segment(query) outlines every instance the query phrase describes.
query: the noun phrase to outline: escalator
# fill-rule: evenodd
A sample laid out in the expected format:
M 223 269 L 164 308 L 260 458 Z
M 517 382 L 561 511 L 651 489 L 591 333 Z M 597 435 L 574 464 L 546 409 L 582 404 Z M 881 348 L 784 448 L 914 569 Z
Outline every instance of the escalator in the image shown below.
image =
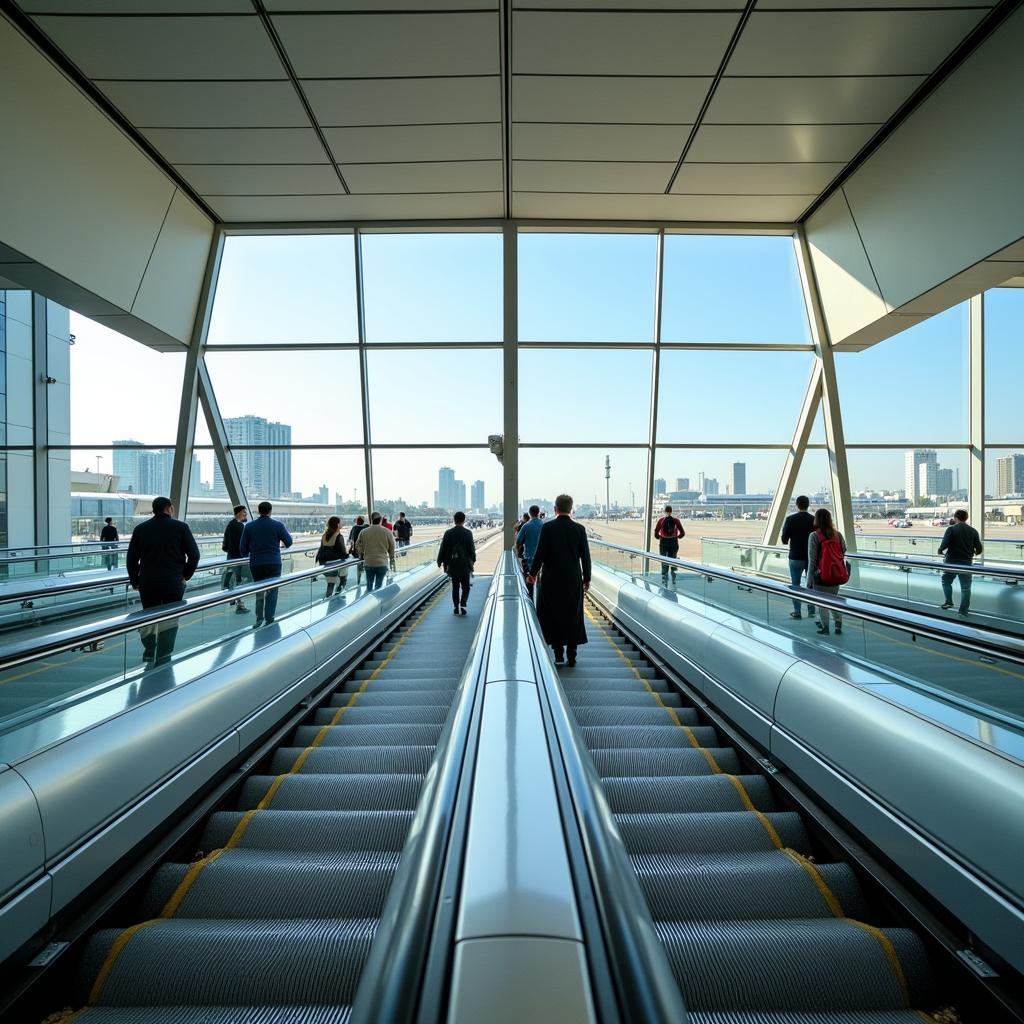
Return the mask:
M 561 688 L 592 758 L 688 1011 L 690 1024 L 915 1024 L 934 1020 L 938 989 L 922 942 L 913 931 L 879 920 L 850 865 L 831 861 L 812 839 L 799 813 L 778 807 L 766 776 L 747 772 L 738 754 L 658 672 L 612 625 L 588 612 L 588 643 L 574 668 L 560 668 Z
M 214 812 L 205 822 L 191 863 L 165 863 L 151 876 L 134 918 L 92 934 L 78 968 L 73 1006 L 86 1008 L 63 1018 L 99 1024 L 185 1024 L 314 1024 L 347 1020 L 429 766 L 449 712 L 477 626 L 482 597 L 471 600 L 467 616 L 452 616 L 444 590 L 430 598 L 319 707 L 238 789 L 235 807 Z

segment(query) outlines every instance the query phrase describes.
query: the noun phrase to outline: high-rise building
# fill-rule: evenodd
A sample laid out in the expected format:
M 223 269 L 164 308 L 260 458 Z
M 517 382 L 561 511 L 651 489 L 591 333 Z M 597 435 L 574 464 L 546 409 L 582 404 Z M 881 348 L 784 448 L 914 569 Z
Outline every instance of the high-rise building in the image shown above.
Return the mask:
M 472 484 L 470 505 L 474 511 L 482 512 L 485 508 L 485 488 L 483 480 L 477 480 Z
M 1016 453 L 997 459 L 997 476 L 996 497 L 1002 497 L 1024 493 L 1024 454 Z
M 704 477 L 702 491 L 705 495 L 716 496 L 719 494 L 719 482 L 716 478 Z
M 114 445 L 122 445 L 131 447 L 113 450 L 113 472 L 119 479 L 118 486 L 121 491 L 153 496 L 169 494 L 173 469 L 174 449 L 148 450 L 141 443 L 130 439 L 115 440 Z M 190 472 L 190 487 L 198 491 L 200 487 L 200 467 L 198 457 L 193 454 Z
M 224 424 L 228 442 L 233 449 L 232 454 L 242 485 L 248 496 L 258 498 L 282 497 L 291 494 L 291 426 L 252 415 L 224 418 Z M 220 493 L 227 493 L 219 464 L 214 462 L 214 490 Z M 245 448 L 252 445 L 273 447 L 267 448 Z
M 458 479 L 454 481 L 454 495 L 455 499 L 452 506 L 454 510 L 465 510 L 466 506 L 467 490 L 465 482 Z
M 917 503 L 921 497 L 937 493 L 938 456 L 936 451 L 931 449 L 916 449 L 905 453 L 905 485 L 907 501 L 912 505 Z
M 690 489 L 690 478 L 676 478 L 676 491 L 685 491 Z
M 705 474 L 702 470 L 698 474 L 698 479 L 697 490 L 701 493 L 705 493 Z
M 435 508 L 451 511 L 457 510 L 456 478 L 454 469 L 443 465 L 438 472 L 438 489 L 435 493 Z
M 936 495 L 940 497 L 947 498 L 953 494 L 954 490 L 954 470 L 951 468 L 939 468 L 936 472 Z
M 663 495 L 667 493 L 666 480 L 662 478 L 656 478 L 654 481 L 654 489 L 655 495 Z
M 746 476 L 746 464 L 742 462 L 735 462 L 732 468 L 733 475 L 732 492 L 735 495 L 747 493 Z

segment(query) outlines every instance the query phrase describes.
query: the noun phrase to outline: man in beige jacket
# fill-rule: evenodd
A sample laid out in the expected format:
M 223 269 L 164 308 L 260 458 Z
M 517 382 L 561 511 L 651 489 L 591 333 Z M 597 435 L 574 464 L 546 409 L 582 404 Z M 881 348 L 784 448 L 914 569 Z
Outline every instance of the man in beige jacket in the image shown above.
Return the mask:
M 374 512 L 371 516 L 371 524 L 360 532 L 356 542 L 357 553 L 362 557 L 367 580 L 367 588 L 371 591 L 383 586 L 388 568 L 395 569 L 395 542 L 393 533 L 381 525 L 381 513 Z

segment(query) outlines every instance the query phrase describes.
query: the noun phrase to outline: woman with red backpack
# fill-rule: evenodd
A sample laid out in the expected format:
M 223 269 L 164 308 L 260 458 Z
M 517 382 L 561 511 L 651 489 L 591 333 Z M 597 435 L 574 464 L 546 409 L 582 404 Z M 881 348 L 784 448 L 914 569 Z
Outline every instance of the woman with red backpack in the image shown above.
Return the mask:
M 817 510 L 814 517 L 814 530 L 808 538 L 808 559 L 807 584 L 809 589 L 814 589 L 826 594 L 837 595 L 841 586 L 849 581 L 849 568 L 845 560 L 846 546 L 843 536 L 834 526 L 830 511 L 823 508 Z M 818 633 L 824 635 L 829 634 L 830 609 L 820 606 L 818 610 L 819 618 Z M 842 615 L 835 611 L 835 634 L 842 635 Z

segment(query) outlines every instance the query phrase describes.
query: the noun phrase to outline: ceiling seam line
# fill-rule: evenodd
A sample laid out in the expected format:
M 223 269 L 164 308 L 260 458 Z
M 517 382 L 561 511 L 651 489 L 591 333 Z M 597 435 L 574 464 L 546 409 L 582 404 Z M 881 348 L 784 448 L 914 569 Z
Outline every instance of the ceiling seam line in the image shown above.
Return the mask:
M 499 63 L 501 99 L 502 147 L 503 177 L 503 201 L 505 218 L 511 219 L 514 190 L 512 178 L 513 163 L 512 148 L 512 105 L 511 94 L 513 77 L 511 65 L 512 45 L 512 15 L 510 0 L 499 0 Z
M 175 196 L 177 193 L 177 187 L 172 192 L 160 225 L 156 233 L 151 251 L 148 257 L 130 306 L 127 311 L 129 314 L 133 314 L 134 306 L 136 303 L 154 254 L 158 244 L 172 206 Z
M 839 186 L 838 192 L 842 195 L 845 205 L 848 210 L 860 243 L 877 289 L 878 294 L 884 304 L 888 307 L 888 303 L 883 293 L 879 279 L 875 270 L 867 247 L 857 221 L 851 204 L 843 186 Z
M 754 9 L 758 0 L 748 0 L 739 18 L 717 71 L 713 79 L 677 162 L 664 191 L 664 195 L 670 195 L 687 156 L 694 143 L 705 116 L 709 109 L 718 86 L 724 76 L 726 68 Z

